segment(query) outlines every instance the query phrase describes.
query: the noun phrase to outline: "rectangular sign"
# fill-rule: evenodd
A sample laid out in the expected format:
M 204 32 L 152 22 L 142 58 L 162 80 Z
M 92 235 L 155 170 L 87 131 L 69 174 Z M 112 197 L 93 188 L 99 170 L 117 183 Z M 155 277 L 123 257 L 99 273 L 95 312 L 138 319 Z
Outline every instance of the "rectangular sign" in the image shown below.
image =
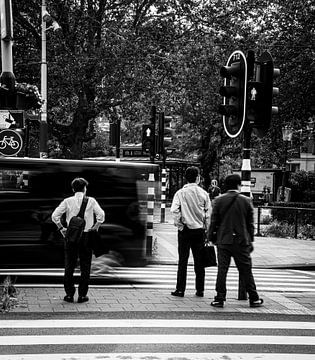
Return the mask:
M 24 128 L 25 124 L 24 123 L 24 111 L 22 110 L 0 110 L 0 129 L 7 129 Z

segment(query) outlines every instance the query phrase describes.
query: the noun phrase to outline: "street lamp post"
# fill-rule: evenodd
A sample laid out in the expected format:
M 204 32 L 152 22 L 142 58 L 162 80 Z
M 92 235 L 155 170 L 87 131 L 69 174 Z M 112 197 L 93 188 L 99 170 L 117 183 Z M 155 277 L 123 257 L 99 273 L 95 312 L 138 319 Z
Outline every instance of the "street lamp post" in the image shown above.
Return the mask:
M 60 27 L 56 21 L 52 19 L 52 18 L 47 11 L 46 6 L 46 0 L 42 0 L 41 11 L 41 25 L 42 29 L 41 34 L 41 96 L 43 103 L 41 110 L 40 119 L 40 158 L 48 158 L 48 143 L 47 145 L 48 137 L 47 109 L 47 65 L 46 50 L 47 46 L 46 34 L 47 30 L 52 28 L 54 31 L 59 29 Z M 47 28 L 47 22 L 51 22 L 53 24 Z
M 287 156 L 288 144 L 292 139 L 293 130 L 289 125 L 288 127 L 287 125 L 282 128 L 282 135 L 285 148 L 284 151 L 284 160 L 283 169 L 282 184 L 281 188 L 280 201 L 285 201 L 285 193 L 286 173 L 286 168 Z
M 306 126 L 307 126 L 307 130 L 309 131 L 311 135 L 312 145 L 312 155 L 315 155 L 315 135 L 314 126 L 315 120 L 314 122 L 314 117 L 310 117 L 308 122 Z

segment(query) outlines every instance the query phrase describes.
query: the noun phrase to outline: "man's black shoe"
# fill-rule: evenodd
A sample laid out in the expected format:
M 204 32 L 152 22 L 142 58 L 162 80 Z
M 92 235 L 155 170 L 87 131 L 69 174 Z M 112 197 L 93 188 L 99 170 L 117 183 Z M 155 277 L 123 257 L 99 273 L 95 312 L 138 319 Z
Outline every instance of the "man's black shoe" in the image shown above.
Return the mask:
M 198 291 L 194 294 L 198 297 L 204 297 L 204 295 L 203 291 Z
M 184 292 L 176 290 L 170 293 L 172 294 L 170 295 L 180 297 L 184 297 Z
M 78 303 L 81 303 L 89 301 L 89 297 L 87 296 L 79 296 L 78 299 Z
M 261 307 L 263 305 L 263 301 L 264 302 L 262 298 L 259 299 L 254 301 L 250 301 L 250 307 Z
M 220 300 L 215 300 L 211 302 L 211 306 L 221 308 L 225 307 L 224 306 L 224 302 Z
M 75 302 L 74 301 L 74 300 L 73 296 L 66 295 L 64 298 L 64 301 L 71 303 Z

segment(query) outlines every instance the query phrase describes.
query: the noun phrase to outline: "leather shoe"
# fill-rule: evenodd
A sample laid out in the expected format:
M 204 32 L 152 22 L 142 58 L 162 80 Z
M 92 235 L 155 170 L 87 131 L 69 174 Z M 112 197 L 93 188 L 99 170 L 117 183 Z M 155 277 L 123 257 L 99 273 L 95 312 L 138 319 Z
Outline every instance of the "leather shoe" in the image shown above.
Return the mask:
M 224 306 L 224 302 L 221 300 L 215 300 L 211 302 L 211 306 L 221 308 L 225 307 Z
M 64 298 L 64 301 L 71 303 L 75 302 L 74 301 L 74 300 L 73 296 L 66 295 Z
M 202 291 L 198 291 L 194 294 L 198 297 L 204 297 L 204 292 Z
M 184 297 L 184 292 L 176 290 L 170 293 L 172 294 L 170 295 L 180 297 Z
M 264 302 L 262 298 L 259 299 L 254 301 L 250 301 L 250 307 L 261 307 L 263 305 L 263 301 Z
M 87 296 L 79 296 L 78 299 L 78 303 L 81 303 L 89 301 L 89 297 Z

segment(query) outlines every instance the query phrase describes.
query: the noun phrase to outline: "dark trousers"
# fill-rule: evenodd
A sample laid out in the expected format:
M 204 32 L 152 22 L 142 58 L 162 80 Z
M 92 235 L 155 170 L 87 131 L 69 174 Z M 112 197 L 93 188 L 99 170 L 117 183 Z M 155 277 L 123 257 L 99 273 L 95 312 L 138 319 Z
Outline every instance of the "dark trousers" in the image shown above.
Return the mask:
M 203 292 L 204 288 L 205 270 L 201 262 L 200 255 L 201 248 L 203 247 L 204 237 L 203 239 L 204 229 L 190 229 L 185 227 L 183 231 L 178 231 L 178 252 L 179 256 L 177 276 L 177 284 L 176 289 L 179 291 L 184 292 L 186 288 L 187 268 L 190 250 L 191 248 L 192 252 L 194 261 L 194 269 L 196 277 L 195 283 L 195 287 L 197 291 Z
M 226 279 L 228 270 L 230 265 L 231 257 L 233 257 L 241 278 L 244 279 L 245 288 L 249 296 L 249 301 L 255 301 L 259 299 L 256 289 L 254 278 L 252 272 L 252 263 L 249 248 L 249 246 L 241 246 L 236 244 L 234 245 L 226 245 L 217 248 L 218 266 L 218 270 L 216 284 L 216 291 L 217 293 L 216 300 L 222 301 L 226 301 Z
M 88 238 L 87 233 L 84 233 L 78 243 L 74 244 L 65 243 L 65 262 L 64 283 L 64 287 L 66 294 L 70 296 L 74 296 L 75 292 L 74 273 L 78 258 L 80 262 L 80 270 L 81 274 L 79 282 L 78 292 L 79 296 L 85 296 L 87 295 L 90 276 L 90 272 L 92 255 L 92 249 L 88 247 Z

